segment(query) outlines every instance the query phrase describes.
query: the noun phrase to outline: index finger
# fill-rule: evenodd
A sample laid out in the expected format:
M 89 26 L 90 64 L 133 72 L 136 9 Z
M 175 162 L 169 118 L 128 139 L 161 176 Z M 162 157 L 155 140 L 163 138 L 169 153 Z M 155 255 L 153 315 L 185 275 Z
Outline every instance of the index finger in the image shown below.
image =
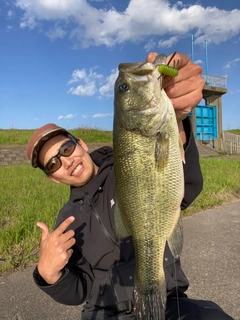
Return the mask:
M 69 217 L 62 222 L 55 230 L 54 233 L 58 236 L 64 233 L 64 232 L 70 225 L 75 219 L 74 216 L 71 216 Z
M 177 52 L 172 60 L 169 65 L 172 66 L 174 66 L 174 60 L 176 64 L 178 61 L 177 69 L 180 69 L 186 65 L 190 62 L 190 57 L 187 55 Z M 166 64 L 171 59 L 172 55 L 172 54 L 168 56 L 166 60 Z

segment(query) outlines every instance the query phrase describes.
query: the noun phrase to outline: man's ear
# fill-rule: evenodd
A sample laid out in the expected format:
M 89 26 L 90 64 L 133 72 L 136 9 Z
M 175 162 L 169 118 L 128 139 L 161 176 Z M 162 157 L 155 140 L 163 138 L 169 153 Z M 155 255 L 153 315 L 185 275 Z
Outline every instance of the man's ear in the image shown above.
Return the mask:
M 60 181 L 59 181 L 50 175 L 46 175 L 46 178 L 58 184 L 60 184 Z
M 87 145 L 86 144 L 82 139 L 78 138 L 77 140 L 78 142 L 87 153 L 88 151 L 89 150 Z

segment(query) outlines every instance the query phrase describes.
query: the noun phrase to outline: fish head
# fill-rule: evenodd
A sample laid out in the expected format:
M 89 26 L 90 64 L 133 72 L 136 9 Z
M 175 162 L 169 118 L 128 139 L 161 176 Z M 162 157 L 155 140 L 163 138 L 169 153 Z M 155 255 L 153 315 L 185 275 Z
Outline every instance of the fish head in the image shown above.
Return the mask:
M 114 96 L 114 126 L 120 126 L 129 131 L 139 131 L 141 134 L 149 136 L 155 134 L 159 131 L 162 124 L 168 116 L 171 103 L 165 92 L 162 88 L 162 78 L 158 70 L 159 60 L 158 63 L 143 62 L 137 63 L 123 63 L 118 66 L 119 74 L 115 83 Z

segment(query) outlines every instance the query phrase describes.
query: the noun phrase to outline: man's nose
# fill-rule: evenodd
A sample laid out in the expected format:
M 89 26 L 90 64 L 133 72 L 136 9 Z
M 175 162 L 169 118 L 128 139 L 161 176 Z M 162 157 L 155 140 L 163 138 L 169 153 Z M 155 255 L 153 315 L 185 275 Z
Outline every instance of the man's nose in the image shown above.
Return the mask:
M 73 165 L 74 159 L 71 157 L 67 157 L 61 156 L 61 161 L 65 169 L 67 169 Z

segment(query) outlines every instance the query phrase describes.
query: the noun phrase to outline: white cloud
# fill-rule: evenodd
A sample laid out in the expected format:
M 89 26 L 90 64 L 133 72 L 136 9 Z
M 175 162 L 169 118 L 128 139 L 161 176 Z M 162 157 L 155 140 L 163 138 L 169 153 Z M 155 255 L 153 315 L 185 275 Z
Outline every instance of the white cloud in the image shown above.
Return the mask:
M 196 64 L 203 64 L 203 61 L 201 60 L 197 60 L 193 62 Z
M 180 37 L 176 36 L 174 36 L 170 38 L 167 40 L 163 40 L 165 41 L 160 40 L 158 43 L 158 47 L 169 48 L 170 48 L 176 44 L 179 40 Z
M 51 40 L 62 39 L 64 38 L 67 33 L 66 34 L 66 30 L 65 32 L 62 27 L 58 25 L 56 25 L 48 31 L 47 30 L 46 34 Z
M 7 14 L 7 18 L 10 19 L 12 19 L 14 16 L 15 15 L 13 10 L 8 10 Z
M 183 7 L 184 6 L 182 1 L 177 1 L 175 5 L 174 3 L 174 6 L 175 8 L 179 7 Z
M 74 114 L 68 114 L 70 115 L 62 116 L 62 115 L 57 118 L 58 120 L 65 119 L 71 119 L 77 116 L 77 114 L 73 115 Z
M 144 45 L 144 50 L 145 48 L 146 52 L 151 52 L 149 51 L 155 50 L 155 49 L 157 46 L 156 42 L 152 39 L 148 40 L 145 46 Z
M 195 43 L 204 44 L 204 41 L 207 37 L 209 43 L 220 43 L 239 35 L 240 27 L 240 10 L 236 9 L 232 10 L 222 10 L 215 7 L 204 7 L 199 4 L 191 5 L 183 5 L 183 1 L 178 1 L 172 6 L 168 0 L 131 0 L 127 2 L 125 10 L 118 12 L 112 7 L 106 10 L 106 3 L 98 1 L 97 7 L 94 7 L 95 1 L 88 2 L 84 0 L 15 0 L 15 5 L 22 9 L 23 13 L 21 18 L 20 27 L 33 29 L 39 26 L 39 30 L 43 30 L 51 39 L 67 36 L 73 41 L 75 47 L 83 47 L 104 45 L 109 47 L 129 41 L 134 42 L 138 42 L 143 40 L 148 43 L 147 47 L 150 47 L 153 43 L 152 37 L 156 36 L 160 37 L 164 36 L 168 36 L 169 40 L 159 42 L 159 46 L 169 47 L 178 42 L 181 37 L 194 33 L 195 39 Z M 57 21 L 57 29 L 55 24 Z
M 73 87 L 70 88 L 67 93 L 70 93 L 75 95 L 84 96 L 92 96 L 94 95 L 96 91 L 96 87 L 94 82 L 91 82 L 84 86 L 83 85 L 79 85 L 76 87 L 75 88 Z
M 112 117 L 113 115 L 113 113 L 109 113 L 103 114 L 97 113 L 99 114 L 95 114 L 91 117 L 93 118 L 97 118 Z
M 76 117 L 77 115 L 78 114 L 72 115 L 74 114 L 70 114 L 68 115 L 64 118 L 69 119 Z
M 240 60 L 240 58 L 237 58 L 229 62 L 227 62 L 227 63 L 224 67 L 223 65 L 223 69 L 229 69 L 233 67 L 231 66 L 235 66 Z
M 97 91 L 97 87 L 99 83 L 101 83 L 104 78 L 104 76 L 102 75 L 93 70 L 97 68 L 95 67 L 90 69 L 89 73 L 87 73 L 85 69 L 81 69 L 81 70 L 77 69 L 73 71 L 71 78 L 68 82 L 67 85 L 80 83 L 82 83 L 74 87 L 73 86 L 68 90 L 68 94 L 69 93 L 81 96 L 93 96 Z
M 223 69 L 230 69 L 231 68 L 231 64 L 228 62 L 224 67 L 223 65 Z
M 95 71 L 96 67 L 89 69 L 89 73 L 84 69 L 77 69 L 73 71 L 71 78 L 66 85 L 72 85 L 68 92 L 68 93 L 81 96 L 92 96 L 98 93 L 102 96 L 108 97 L 112 97 L 113 93 L 114 84 L 117 77 L 117 69 L 112 70 L 110 75 L 106 77 L 100 74 Z
M 118 75 L 118 69 L 113 69 L 111 72 L 110 76 L 106 77 L 106 80 L 104 85 L 103 85 L 99 88 L 99 92 L 101 96 L 112 97 L 113 95 L 113 91 L 114 85 Z
M 73 83 L 78 82 L 82 79 L 84 80 L 85 79 L 87 75 L 85 69 L 80 70 L 78 69 L 76 70 L 74 70 L 72 74 L 72 77 L 70 81 L 68 81 L 68 85 L 69 84 Z

